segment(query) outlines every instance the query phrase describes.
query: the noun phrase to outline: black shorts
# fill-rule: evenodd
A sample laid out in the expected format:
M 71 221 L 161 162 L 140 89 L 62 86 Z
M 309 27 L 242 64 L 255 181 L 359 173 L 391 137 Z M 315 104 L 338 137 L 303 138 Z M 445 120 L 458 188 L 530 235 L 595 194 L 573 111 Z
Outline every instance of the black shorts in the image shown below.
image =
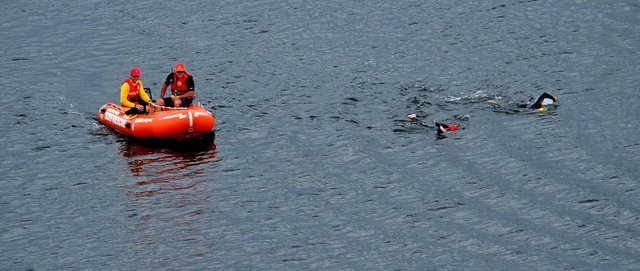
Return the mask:
M 135 107 L 132 108 L 126 111 L 125 112 L 126 115 L 141 114 L 146 114 L 146 106 L 149 104 L 145 102 L 140 102 L 138 103 L 144 106 L 144 108 L 142 112 Z
M 164 102 L 166 107 L 175 107 L 174 103 L 171 97 L 166 97 L 168 98 L 163 98 Z M 181 107 L 187 107 L 191 105 L 193 100 L 194 99 L 182 98 L 181 99 L 182 103 Z

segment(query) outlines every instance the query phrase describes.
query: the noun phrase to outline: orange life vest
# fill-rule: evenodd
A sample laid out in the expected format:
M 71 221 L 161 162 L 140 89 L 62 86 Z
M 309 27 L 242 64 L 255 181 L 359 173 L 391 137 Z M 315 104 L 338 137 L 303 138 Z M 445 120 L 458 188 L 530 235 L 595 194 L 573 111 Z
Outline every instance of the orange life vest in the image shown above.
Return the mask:
M 171 84 L 171 90 L 173 95 L 182 95 L 187 93 L 188 91 L 188 87 L 186 83 L 187 78 L 191 75 L 185 71 L 183 77 L 178 77 L 176 73 L 174 71 L 173 73 L 174 79 L 172 83 Z
M 135 83 L 132 82 L 130 78 L 128 78 L 122 83 L 127 83 L 129 86 L 129 92 L 127 98 L 130 102 L 134 103 L 138 103 L 140 99 L 139 96 L 141 88 L 141 81 L 139 80 Z

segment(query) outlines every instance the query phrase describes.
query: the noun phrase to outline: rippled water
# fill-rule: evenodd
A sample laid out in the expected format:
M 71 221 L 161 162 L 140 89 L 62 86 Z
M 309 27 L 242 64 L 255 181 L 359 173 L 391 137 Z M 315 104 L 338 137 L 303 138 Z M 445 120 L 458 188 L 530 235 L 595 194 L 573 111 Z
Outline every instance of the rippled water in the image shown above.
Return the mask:
M 5 90 L 0 118 L 0 148 L 4 150 L 0 170 L 0 269 L 9 270 L 461 270 L 640 270 L 640 158 L 638 68 L 640 64 L 640 5 L 634 1 L 287 1 L 191 1 L 174 5 L 145 1 L 28 1 L 3 3 L 0 7 L 2 81 Z M 118 86 L 133 66 L 142 69 L 142 80 L 157 97 L 164 78 L 174 63 L 183 61 L 196 80 L 197 100 L 216 115 L 215 140 L 188 146 L 126 139 L 97 122 L 98 107 L 118 100 Z M 511 110 L 510 103 L 528 102 L 545 91 L 557 96 L 559 101 L 543 113 Z M 430 120 L 458 123 L 462 130 L 442 136 L 405 118 L 410 112 Z M 492 98 L 500 105 L 486 104 Z

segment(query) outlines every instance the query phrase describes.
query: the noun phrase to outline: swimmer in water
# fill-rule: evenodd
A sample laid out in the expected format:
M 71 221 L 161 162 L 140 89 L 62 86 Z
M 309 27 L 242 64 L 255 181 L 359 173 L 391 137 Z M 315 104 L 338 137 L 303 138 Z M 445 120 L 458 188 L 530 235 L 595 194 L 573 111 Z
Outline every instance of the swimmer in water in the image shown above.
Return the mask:
M 541 109 L 543 105 L 551 104 L 553 102 L 547 101 L 550 100 L 554 102 L 557 102 L 557 98 L 545 92 L 536 100 L 536 101 L 528 106 L 528 108 L 535 109 Z
M 453 131 L 458 130 L 458 127 L 454 124 L 449 124 L 449 125 L 437 122 L 435 122 L 435 126 L 438 130 L 437 129 L 438 133 L 444 133 L 448 131 Z M 416 114 L 410 114 L 406 117 L 420 124 L 429 127 L 431 126 L 424 124 L 424 122 L 419 119 Z
M 530 104 L 517 104 L 518 109 L 519 108 L 527 108 L 537 110 L 542 112 L 547 111 L 547 109 L 541 106 L 552 104 L 553 102 L 557 102 L 557 98 L 548 93 L 544 92 L 536 101 Z M 488 100 L 487 103 L 491 104 L 498 105 L 498 102 L 494 100 Z

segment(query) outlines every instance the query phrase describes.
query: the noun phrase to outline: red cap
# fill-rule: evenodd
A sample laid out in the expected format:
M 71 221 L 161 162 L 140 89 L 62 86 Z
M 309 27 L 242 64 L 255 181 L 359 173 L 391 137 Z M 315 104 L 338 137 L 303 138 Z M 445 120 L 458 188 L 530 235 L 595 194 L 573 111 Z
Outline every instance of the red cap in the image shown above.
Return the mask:
M 179 71 L 185 71 L 185 68 L 183 64 L 181 63 L 179 63 L 175 65 L 174 69 L 176 72 Z
M 133 68 L 130 73 L 131 76 L 139 76 L 141 75 L 141 71 L 137 68 Z
M 458 130 L 458 127 L 454 124 L 452 124 L 448 126 L 447 130 L 452 131 Z

